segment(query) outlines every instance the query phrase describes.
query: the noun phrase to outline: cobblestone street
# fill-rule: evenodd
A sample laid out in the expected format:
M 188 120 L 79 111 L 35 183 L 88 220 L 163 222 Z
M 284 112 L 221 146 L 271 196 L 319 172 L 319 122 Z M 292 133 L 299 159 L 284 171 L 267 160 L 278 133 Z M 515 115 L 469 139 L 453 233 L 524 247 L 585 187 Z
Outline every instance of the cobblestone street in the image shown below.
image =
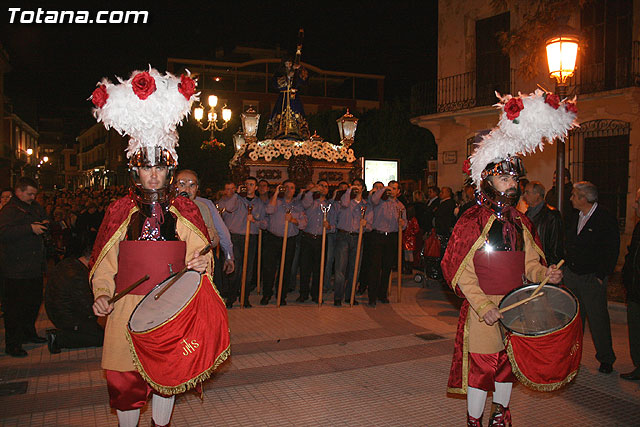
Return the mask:
M 171 426 L 308 426 L 316 425 L 357 426 L 462 426 L 465 421 L 465 399 L 445 394 L 457 317 L 456 298 L 436 283 L 429 288 L 419 288 L 406 276 L 402 302 L 397 304 L 394 291 L 391 304 L 368 308 L 365 303 L 353 308 L 290 303 L 278 309 L 273 305 L 259 307 L 257 296 L 251 295 L 254 308 L 243 310 L 236 308 L 229 311 L 232 340 L 232 357 L 206 385 L 203 400 L 196 393 L 188 393 L 177 398 Z M 25 345 L 29 357 L 16 360 L 3 353 L 0 357 L 0 422 L 7 426 L 116 426 L 118 420 L 109 407 L 106 384 L 100 365 L 101 349 L 63 350 L 61 354 L 50 355 L 45 345 Z M 549 393 L 534 392 L 518 384 L 514 389 L 511 404 L 514 426 L 635 425 L 640 417 L 640 383 L 620 380 L 619 373 L 632 370 L 623 306 L 618 305 L 612 312 L 613 343 L 618 358 L 612 375 L 599 374 L 592 341 L 587 328 L 581 369 L 575 381 L 560 391 Z M 37 327 L 40 335 L 51 325 L 42 311 Z M 148 405 L 141 417 L 140 426 L 150 425 L 151 411 Z

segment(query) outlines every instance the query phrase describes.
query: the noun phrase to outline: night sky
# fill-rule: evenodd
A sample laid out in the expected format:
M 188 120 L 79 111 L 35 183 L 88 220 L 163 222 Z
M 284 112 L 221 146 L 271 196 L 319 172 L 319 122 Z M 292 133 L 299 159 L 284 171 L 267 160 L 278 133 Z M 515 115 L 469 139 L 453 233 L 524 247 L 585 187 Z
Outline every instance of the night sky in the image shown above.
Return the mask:
M 105 2 L 103 7 L 84 6 L 93 14 L 98 10 L 149 10 L 148 24 L 10 24 L 7 6 L 2 10 L 3 22 L 0 26 L 0 41 L 9 55 L 12 69 L 5 78 L 5 92 L 17 113 L 35 127 L 37 117 L 86 113 L 87 124 L 91 123 L 89 96 L 98 81 L 104 76 L 114 79 L 115 74 L 126 78 L 133 69 L 145 69 L 148 63 L 164 72 L 167 57 L 212 60 L 217 47 L 231 49 L 236 45 L 258 45 L 265 48 L 278 46 L 294 52 L 298 28 L 303 27 L 305 32 L 302 60 L 328 70 L 386 74 L 386 99 L 409 96 L 412 83 L 436 78 L 437 70 L 437 0 L 422 1 L 374 2 L 279 2 L 271 1 L 211 2 L 210 6 L 199 8 L 190 5 L 164 6 L 159 2 L 147 2 L 142 4 Z M 38 4 L 20 1 L 10 5 L 25 10 L 37 10 Z M 44 10 L 65 9 L 50 2 L 39 4 Z M 76 2 L 69 10 L 83 10 Z

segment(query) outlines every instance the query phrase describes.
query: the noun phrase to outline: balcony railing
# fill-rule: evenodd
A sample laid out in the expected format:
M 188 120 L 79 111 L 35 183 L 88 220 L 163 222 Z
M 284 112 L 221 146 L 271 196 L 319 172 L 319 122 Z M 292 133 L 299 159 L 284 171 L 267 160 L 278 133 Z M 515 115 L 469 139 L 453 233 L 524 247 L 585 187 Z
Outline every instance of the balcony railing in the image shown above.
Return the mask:
M 496 82 L 478 87 L 475 71 L 439 79 L 435 82 L 423 82 L 412 87 L 411 101 L 412 115 L 417 116 L 456 111 L 469 108 L 494 104 L 496 100 L 494 90 L 501 92 L 516 93 L 518 89 L 516 83 L 518 82 L 515 70 L 511 70 L 509 81 Z M 640 86 L 640 41 L 633 41 L 630 56 L 617 58 L 616 63 L 605 63 L 585 64 L 578 67 L 574 76 L 567 81 L 569 95 L 577 94 L 586 94 L 636 86 Z M 551 86 L 550 81 L 541 83 L 545 86 Z
M 412 87 L 411 105 L 413 115 L 422 115 L 456 111 L 469 108 L 496 104 L 495 90 L 502 93 L 514 93 L 515 70 L 511 69 L 509 78 L 480 84 L 474 71 L 439 79 L 435 82 L 424 82 Z
M 633 41 L 631 55 L 627 57 L 621 57 L 616 59 L 615 63 L 610 64 L 602 63 L 586 64 L 582 65 L 577 68 L 574 76 L 567 81 L 569 94 L 587 94 L 629 87 L 640 86 L 640 41 Z

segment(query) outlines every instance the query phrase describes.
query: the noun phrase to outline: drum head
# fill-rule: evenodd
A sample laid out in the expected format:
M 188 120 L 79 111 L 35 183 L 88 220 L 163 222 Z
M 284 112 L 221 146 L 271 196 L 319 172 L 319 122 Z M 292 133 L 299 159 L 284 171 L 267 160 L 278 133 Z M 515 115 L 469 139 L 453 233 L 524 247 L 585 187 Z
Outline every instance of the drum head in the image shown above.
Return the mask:
M 504 318 L 500 320 L 505 328 L 514 333 L 527 336 L 536 336 L 546 334 L 561 329 L 569 324 L 576 317 L 578 310 L 578 302 L 574 295 L 567 290 L 553 285 L 545 285 L 540 292 L 542 295 L 530 301 L 503 313 Z M 529 284 L 512 291 L 504 297 L 500 303 L 499 308 L 503 308 L 529 297 L 539 284 Z
M 161 291 L 172 279 L 172 277 L 159 284 L 146 295 L 135 308 L 129 320 L 129 329 L 133 332 L 144 332 L 154 328 L 162 324 L 173 317 L 184 308 L 194 295 L 199 287 L 201 278 L 199 273 L 195 271 L 187 271 L 161 296 L 156 301 L 155 295 Z

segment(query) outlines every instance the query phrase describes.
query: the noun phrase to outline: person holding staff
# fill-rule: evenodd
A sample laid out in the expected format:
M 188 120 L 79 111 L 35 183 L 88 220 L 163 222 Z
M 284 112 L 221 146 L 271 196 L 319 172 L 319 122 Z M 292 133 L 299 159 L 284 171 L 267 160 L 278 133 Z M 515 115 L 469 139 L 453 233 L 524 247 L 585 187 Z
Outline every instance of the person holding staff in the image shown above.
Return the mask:
M 250 221 L 250 236 L 247 257 L 246 277 L 252 277 L 257 247 L 257 240 L 260 227 L 266 219 L 265 206 L 256 198 L 257 180 L 253 177 L 248 177 L 241 188 L 246 195 L 235 193 L 228 198 L 222 199 L 219 203 L 220 207 L 225 207 L 223 218 L 231 234 L 236 265 L 235 271 L 229 279 L 230 283 L 226 304 L 227 308 L 232 308 L 241 288 L 245 241 L 246 223 Z M 249 292 L 245 292 L 245 299 L 242 303 L 245 308 L 251 307 L 248 297 Z M 251 206 L 251 213 L 248 212 Z
M 299 230 L 306 228 L 307 220 L 301 205 L 294 197 L 296 188 L 292 180 L 286 180 L 276 190 L 266 208 L 266 212 L 268 216 L 268 232 L 263 236 L 264 254 L 263 262 L 264 280 L 263 296 L 260 302 L 261 305 L 267 305 L 277 285 L 277 279 L 276 272 L 281 262 L 280 256 L 284 238 L 288 239 L 284 261 L 283 278 L 282 294 L 279 303 L 286 306 L 286 297 L 289 284 L 290 271 L 295 251 L 296 241 L 295 237 L 299 234 Z M 286 236 L 284 237 L 285 221 L 289 223 Z M 282 198 L 278 197 L 281 193 Z
M 384 303 L 389 303 L 387 292 L 388 282 L 393 264 L 397 259 L 398 227 L 406 228 L 406 211 L 403 204 L 397 198 L 401 190 L 397 181 L 391 180 L 387 186 L 373 193 L 370 198 L 373 209 L 373 226 L 374 233 L 371 240 L 372 246 L 372 265 L 373 277 L 369 284 L 369 306 L 375 307 L 377 301 Z
M 349 189 L 343 194 L 339 202 L 340 210 L 338 215 L 336 253 L 336 273 L 334 297 L 334 301 L 340 302 L 344 299 L 345 303 L 350 304 L 352 283 L 355 269 L 359 272 L 360 266 L 355 265 L 358 236 L 361 223 L 370 230 L 373 216 L 373 210 L 368 208 L 368 202 L 362 197 L 365 190 L 365 184 L 362 179 L 356 178 Z M 361 216 L 365 208 L 365 217 Z M 359 304 L 354 299 L 354 305 Z
M 327 180 L 319 180 L 315 186 L 306 191 L 302 199 L 302 206 L 305 210 L 305 214 L 307 218 L 307 225 L 302 233 L 301 248 L 301 266 L 300 295 L 296 301 L 299 302 L 305 302 L 309 297 L 309 280 L 312 279 L 311 292 L 314 302 L 318 300 L 320 274 L 321 244 L 322 231 L 323 227 L 328 231 L 335 228 L 335 222 L 336 210 L 332 200 L 327 200 L 329 188 Z M 328 209 L 327 214 L 327 220 L 323 220 L 324 214 L 321 207 Z

